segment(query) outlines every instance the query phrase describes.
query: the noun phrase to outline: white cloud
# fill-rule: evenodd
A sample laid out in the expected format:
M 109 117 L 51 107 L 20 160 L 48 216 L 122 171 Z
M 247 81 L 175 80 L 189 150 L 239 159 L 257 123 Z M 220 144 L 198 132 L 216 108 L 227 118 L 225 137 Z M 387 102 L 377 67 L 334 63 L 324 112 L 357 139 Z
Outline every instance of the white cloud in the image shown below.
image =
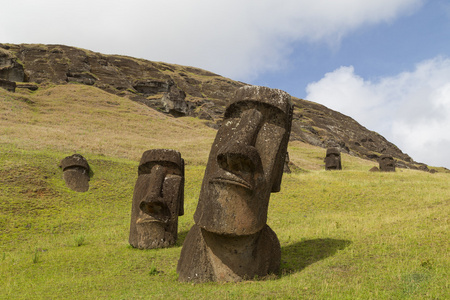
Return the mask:
M 410 155 L 416 160 L 439 166 L 443 164 L 450 169 L 450 159 L 447 153 L 450 145 L 450 58 L 436 57 L 436 58 L 419 63 L 412 72 L 404 72 L 392 77 L 386 77 L 374 81 L 366 80 L 356 75 L 353 67 L 342 67 L 325 75 L 322 79 L 307 86 L 307 99 L 320 103 L 352 117 L 370 130 L 377 131 Z
M 302 0 L 214 0 L 169 0 L 159 1 L 137 0 L 133 1 L 101 0 L 93 1 L 81 0 L 74 2 L 55 0 L 10 0 L 2 10 L 15 13 L 3 13 L 0 22 L 0 41 L 14 43 L 56 43 L 82 47 L 99 52 L 123 54 L 149 59 L 195 66 L 210 70 L 222 75 L 242 80 L 247 80 L 262 72 L 281 67 L 290 52 L 290 43 L 299 40 L 306 40 L 333 44 L 339 41 L 341 37 L 364 25 L 391 21 L 399 16 L 410 13 L 419 7 L 425 0 L 343 0 L 339 1 L 319 0 L 314 1 Z

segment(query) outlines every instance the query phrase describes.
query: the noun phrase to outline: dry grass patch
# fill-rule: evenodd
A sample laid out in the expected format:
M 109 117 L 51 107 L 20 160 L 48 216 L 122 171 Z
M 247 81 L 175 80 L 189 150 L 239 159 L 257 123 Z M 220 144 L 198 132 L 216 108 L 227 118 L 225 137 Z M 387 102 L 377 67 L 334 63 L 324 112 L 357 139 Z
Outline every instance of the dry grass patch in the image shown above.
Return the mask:
M 201 120 L 187 117 L 177 119 L 158 112 L 142 104 L 134 102 L 128 99 L 112 95 L 94 87 L 75 84 L 68 84 L 41 89 L 33 94 L 23 95 L 0 91 L 0 96 L 3 100 L 0 104 L 0 119 L 1 133 L 0 142 L 5 143 L 13 141 L 16 145 L 29 149 L 43 149 L 52 148 L 60 151 L 75 152 L 89 152 L 138 160 L 145 150 L 157 148 L 164 148 L 175 149 L 181 152 L 188 163 L 199 164 L 206 160 L 210 146 L 215 135 L 215 130 L 205 126 Z

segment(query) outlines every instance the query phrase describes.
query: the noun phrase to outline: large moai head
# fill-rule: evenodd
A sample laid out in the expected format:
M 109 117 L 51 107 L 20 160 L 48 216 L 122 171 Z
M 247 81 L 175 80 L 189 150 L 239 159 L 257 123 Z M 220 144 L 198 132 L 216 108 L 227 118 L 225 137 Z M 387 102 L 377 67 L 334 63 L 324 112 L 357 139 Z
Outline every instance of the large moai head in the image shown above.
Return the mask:
M 189 232 L 184 242 L 177 268 L 180 281 L 204 282 L 209 281 L 238 281 L 277 272 L 280 266 L 281 254 L 280 244 L 276 235 L 266 223 L 270 193 L 279 191 L 287 151 L 293 108 L 290 95 L 282 91 L 262 87 L 250 86 L 239 89 L 226 109 L 223 122 L 217 133 L 215 140 L 212 146 L 203 181 L 198 204 L 194 217 L 195 223 Z
M 252 234 L 261 230 L 266 223 L 270 193 L 279 191 L 282 177 L 290 131 L 293 108 L 290 95 L 283 91 L 257 86 L 246 86 L 237 91 L 234 98 L 227 107 L 222 124 L 218 131 L 211 149 L 202 185 L 199 201 L 194 217 L 196 224 L 207 231 L 219 234 L 240 235 Z
M 380 171 L 387 172 L 395 172 L 395 161 L 392 156 L 383 154 L 379 158 L 379 167 Z
M 85 192 L 89 190 L 89 183 L 90 177 L 89 175 L 90 169 L 89 165 L 87 161 L 82 155 L 78 154 L 74 154 L 66 157 L 60 162 L 60 166 L 63 171 L 63 178 L 67 186 L 71 189 L 77 192 Z
M 326 152 L 325 163 L 325 169 L 328 170 L 340 170 L 342 169 L 341 162 L 341 156 L 340 152 L 338 148 L 332 147 L 333 148 L 328 148 Z
M 144 152 L 140 161 L 138 169 L 138 177 L 135 185 L 132 204 L 130 231 L 129 242 L 133 247 L 141 249 L 146 249 L 166 247 L 173 245 L 177 241 L 178 216 L 184 215 L 184 162 L 179 151 L 163 149 L 155 149 Z

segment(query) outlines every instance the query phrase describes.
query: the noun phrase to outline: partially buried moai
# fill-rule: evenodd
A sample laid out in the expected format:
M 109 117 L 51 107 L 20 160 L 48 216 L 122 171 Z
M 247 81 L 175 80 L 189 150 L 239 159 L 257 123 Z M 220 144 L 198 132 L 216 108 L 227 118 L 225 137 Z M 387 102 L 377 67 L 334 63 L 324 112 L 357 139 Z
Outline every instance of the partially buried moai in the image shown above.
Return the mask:
M 395 161 L 392 156 L 383 154 L 379 158 L 379 167 L 380 171 L 389 172 L 395 172 Z
M 129 238 L 129 242 L 133 247 L 141 249 L 147 249 L 167 247 L 176 243 L 178 226 L 178 216 L 184 215 L 184 161 L 178 151 L 165 149 L 155 149 L 144 152 L 140 161 L 138 169 L 138 177 L 135 185 L 132 204 L 130 231 Z
M 325 163 L 325 169 L 328 170 L 342 170 L 341 159 L 341 155 L 339 149 L 335 147 L 331 147 L 333 148 L 328 148 L 326 152 Z
M 278 272 L 280 264 L 281 251 L 277 236 L 266 223 L 270 193 L 279 192 L 290 132 L 293 108 L 290 95 L 280 90 L 254 86 L 247 86 L 237 90 L 235 97 L 227 106 L 223 121 L 211 149 L 194 218 L 195 223 L 189 232 L 184 242 L 177 268 L 180 281 L 204 282 L 209 281 L 239 281 Z
M 85 192 L 89 190 L 90 170 L 89 165 L 87 161 L 82 155 L 78 154 L 73 154 L 62 159 L 60 163 L 60 167 L 63 171 L 63 178 L 67 186 L 71 189 L 77 192 Z

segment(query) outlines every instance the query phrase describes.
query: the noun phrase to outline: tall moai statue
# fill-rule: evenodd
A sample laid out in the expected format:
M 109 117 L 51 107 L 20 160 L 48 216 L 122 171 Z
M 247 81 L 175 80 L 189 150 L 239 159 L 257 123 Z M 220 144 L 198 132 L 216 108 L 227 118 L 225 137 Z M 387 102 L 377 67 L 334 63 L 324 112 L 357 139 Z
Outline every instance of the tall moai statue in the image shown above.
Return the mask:
M 281 181 L 291 126 L 293 106 L 290 95 L 283 91 L 257 86 L 246 86 L 237 90 L 234 98 L 227 107 L 222 124 L 218 131 L 211 149 L 203 180 L 197 208 L 194 215 L 195 224 L 190 230 L 184 242 L 177 268 L 179 275 L 179 281 L 201 282 L 214 281 L 239 281 L 278 272 L 280 265 L 281 250 L 279 241 L 273 230 L 266 224 L 270 194 L 280 190 Z
M 82 155 L 78 154 L 73 154 L 62 159 L 60 163 L 60 167 L 63 171 L 63 178 L 67 186 L 71 189 L 77 192 L 85 192 L 89 190 L 90 174 L 89 176 L 90 169 L 89 165 L 86 159 Z
M 385 172 L 395 172 L 395 161 L 392 156 L 384 154 L 379 157 L 379 167 L 380 171 Z
M 184 215 L 184 161 L 178 151 L 165 149 L 155 149 L 144 152 L 140 161 L 138 169 L 138 177 L 135 185 L 132 204 L 129 242 L 134 248 L 144 249 L 161 248 L 170 246 L 176 243 L 178 226 L 178 216 Z
M 325 170 L 342 170 L 341 159 L 341 155 L 339 149 L 335 147 L 331 147 L 333 148 L 328 148 L 326 152 L 325 163 Z

